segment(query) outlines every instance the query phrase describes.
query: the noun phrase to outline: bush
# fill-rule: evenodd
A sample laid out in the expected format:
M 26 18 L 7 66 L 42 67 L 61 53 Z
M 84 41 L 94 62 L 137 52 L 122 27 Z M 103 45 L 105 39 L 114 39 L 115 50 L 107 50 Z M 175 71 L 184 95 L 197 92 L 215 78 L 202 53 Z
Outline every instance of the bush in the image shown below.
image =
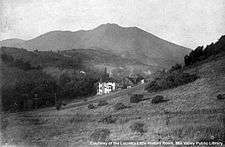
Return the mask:
M 127 106 L 122 103 L 118 103 L 114 105 L 114 110 L 116 111 L 127 108 L 129 107 Z
M 112 116 L 113 115 L 108 115 L 110 116 L 107 116 L 99 120 L 99 122 L 101 122 L 107 124 L 111 124 L 116 122 L 117 118 Z
M 155 96 L 152 100 L 151 103 L 155 104 L 160 103 L 165 101 L 163 96 L 159 95 Z
M 142 135 L 144 135 L 142 134 L 146 132 L 144 129 L 144 124 L 142 123 L 137 122 L 135 123 L 130 126 L 131 131 L 138 133 L 140 133 Z
M 66 106 L 68 104 L 64 101 L 62 101 L 62 106 Z
M 180 64 L 176 64 L 176 65 L 171 67 L 170 71 L 182 70 L 180 69 L 182 69 L 182 65 Z
M 2 117 L 1 122 L 1 129 L 2 131 L 6 129 L 9 125 L 10 121 L 9 123 L 9 120 L 5 118 L 4 120 Z
M 96 142 L 104 142 L 108 140 L 110 134 L 110 130 L 105 128 L 99 128 L 101 129 L 96 129 L 90 136 L 90 140 Z
M 90 109 L 95 109 L 96 107 L 95 108 L 94 104 L 89 104 L 88 107 Z
M 130 99 L 130 103 L 137 103 L 141 101 L 142 101 L 143 95 L 141 94 L 135 94 L 131 96 Z
M 181 72 L 183 71 L 170 71 L 168 72 L 163 72 L 159 75 L 152 81 L 147 85 L 145 89 L 149 92 L 155 92 L 161 90 L 163 90 L 176 87 L 182 85 L 195 81 L 198 77 L 194 74 L 193 75 L 186 73 Z
M 218 96 L 217 94 L 217 99 L 220 100 L 225 99 L 225 94 L 219 94 Z
M 61 102 L 57 102 L 56 105 L 56 109 L 59 110 L 61 109 L 62 105 L 62 103 Z
M 98 104 L 98 106 L 103 106 L 108 105 L 108 102 L 105 100 L 100 100 Z

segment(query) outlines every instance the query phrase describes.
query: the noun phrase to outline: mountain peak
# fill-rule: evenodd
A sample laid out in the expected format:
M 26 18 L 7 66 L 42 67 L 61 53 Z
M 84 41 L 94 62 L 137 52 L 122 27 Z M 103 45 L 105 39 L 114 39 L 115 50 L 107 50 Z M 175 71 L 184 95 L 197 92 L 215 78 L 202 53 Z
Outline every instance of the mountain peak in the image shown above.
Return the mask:
M 98 27 L 122 27 L 118 25 L 119 24 L 113 23 L 105 23 L 107 24 L 102 24 Z
M 150 65 L 158 65 L 162 67 L 166 67 L 170 66 L 174 64 L 183 62 L 183 58 L 188 52 L 189 54 L 189 49 L 173 44 L 157 37 L 152 34 L 145 31 L 136 27 L 122 27 L 117 24 L 113 23 L 107 23 L 103 24 L 92 30 L 71 32 L 69 31 L 55 31 L 42 35 L 31 40 L 26 41 L 20 44 L 14 45 L 28 49 L 49 50 L 58 50 L 79 49 L 83 49 L 98 48 L 110 51 L 111 52 L 122 55 L 127 58 L 136 59 L 142 63 Z
M 95 31 L 95 29 L 100 30 L 114 29 L 120 29 L 124 27 L 117 25 L 119 24 L 111 23 L 105 23 L 107 24 L 103 24 L 94 29 Z

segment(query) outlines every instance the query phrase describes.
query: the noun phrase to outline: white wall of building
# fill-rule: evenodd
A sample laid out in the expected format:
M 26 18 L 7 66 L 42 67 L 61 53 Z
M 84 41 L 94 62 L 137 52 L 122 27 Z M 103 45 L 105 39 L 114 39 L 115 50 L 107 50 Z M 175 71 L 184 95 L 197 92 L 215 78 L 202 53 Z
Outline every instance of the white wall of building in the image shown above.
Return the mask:
M 116 84 L 113 82 L 104 82 L 102 83 L 98 83 L 97 95 L 100 95 L 109 93 L 115 90 L 116 88 Z

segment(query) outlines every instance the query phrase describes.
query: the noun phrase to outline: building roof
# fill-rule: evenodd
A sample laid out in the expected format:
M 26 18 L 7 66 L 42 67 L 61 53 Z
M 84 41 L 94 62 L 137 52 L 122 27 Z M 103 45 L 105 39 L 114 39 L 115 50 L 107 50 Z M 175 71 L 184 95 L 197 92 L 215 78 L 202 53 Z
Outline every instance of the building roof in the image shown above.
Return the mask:
M 117 81 L 113 78 L 111 77 L 108 77 L 100 79 L 101 84 L 103 82 L 107 82 L 105 83 L 110 82 L 115 82 Z

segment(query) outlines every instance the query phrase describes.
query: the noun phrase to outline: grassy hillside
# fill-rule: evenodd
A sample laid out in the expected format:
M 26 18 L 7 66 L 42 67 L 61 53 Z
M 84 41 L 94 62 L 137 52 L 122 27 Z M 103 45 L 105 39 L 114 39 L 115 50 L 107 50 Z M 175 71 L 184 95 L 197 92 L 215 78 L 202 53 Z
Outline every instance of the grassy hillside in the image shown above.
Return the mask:
M 115 65 L 117 66 L 122 64 L 123 65 L 130 64 L 134 64 L 138 61 L 132 60 L 130 60 L 126 58 L 122 58 L 119 56 L 109 51 L 101 49 L 97 50 L 93 49 L 85 49 L 87 50 L 81 49 L 76 49 L 72 50 L 68 50 L 59 52 L 61 53 L 61 54 L 70 56 L 75 57 L 79 55 L 83 57 L 85 60 L 96 63 L 96 64 L 103 63 Z
M 136 60 L 123 57 L 109 51 L 101 49 L 79 49 L 60 51 L 56 52 L 50 51 L 39 51 L 33 52 L 23 49 L 17 48 L 13 48 L 1 47 L 1 54 L 5 53 L 12 56 L 16 59 L 22 59 L 24 62 L 29 61 L 33 67 L 42 66 L 43 70 L 49 73 L 53 72 L 59 68 L 62 70 L 69 69 L 83 70 L 87 70 L 87 68 L 92 69 L 94 68 L 98 70 L 103 70 L 107 66 L 108 71 L 117 75 L 117 70 L 124 71 L 123 76 L 127 76 L 131 73 L 139 73 L 148 74 L 153 72 L 161 68 L 160 66 L 156 66 L 144 64 Z M 53 69 L 50 71 L 48 70 Z
M 62 66 L 62 68 L 71 68 L 69 63 L 74 63 L 75 65 L 78 61 L 81 62 L 80 58 L 83 58 L 79 56 L 75 56 L 77 57 L 73 59 L 74 58 L 64 56 L 55 52 L 49 51 L 45 51 L 39 52 L 40 51 L 35 52 L 32 52 L 25 49 L 8 47 L 1 47 L 1 54 L 5 53 L 6 54 L 10 55 L 14 58 L 17 59 L 21 59 L 25 61 L 29 61 L 33 66 L 37 66 L 39 65 L 44 68 L 44 67 L 53 66 L 55 67 Z
M 103 96 L 97 96 L 86 101 L 78 103 L 71 104 L 59 111 L 51 108 L 30 112 L 14 114 L 6 114 L 2 115 L 2 142 L 5 143 L 25 145 L 56 146 L 92 146 L 89 141 L 128 141 L 161 142 L 188 141 L 192 142 L 203 141 L 213 141 L 225 143 L 225 100 L 218 100 L 216 95 L 225 93 L 225 54 L 219 54 L 216 58 L 195 66 L 185 69 L 185 72 L 197 74 L 199 78 L 193 82 L 171 89 L 149 93 L 144 90 L 145 85 L 141 85 L 133 88 Z M 130 103 L 129 97 L 134 93 L 140 93 L 144 95 L 145 101 L 137 103 Z M 151 103 L 152 98 L 157 95 L 162 95 L 167 101 L 157 104 Z M 118 103 L 123 103 L 126 107 L 118 111 L 113 107 Z M 100 99 L 109 103 L 103 106 L 97 106 Z M 88 109 L 88 104 L 93 104 L 97 107 L 94 109 Z
M 25 42 L 25 40 L 14 38 L 12 39 L 8 39 L 1 41 L 0 42 L 0 47 L 6 46 L 9 47 L 14 47 L 18 45 L 16 44 L 20 44 L 24 42 Z
M 94 67 L 98 69 L 105 69 L 103 68 L 107 67 L 109 73 L 117 73 L 118 68 L 123 70 L 128 72 L 122 76 L 127 76 L 131 73 L 141 73 L 146 74 L 148 71 L 153 72 L 164 67 L 158 66 L 150 65 L 142 63 L 135 59 L 130 59 L 125 57 L 121 57 L 121 56 L 110 51 L 101 49 L 74 49 L 72 50 L 60 51 L 60 55 L 61 54 L 65 56 L 69 56 L 73 58 L 82 57 L 83 62 Z

